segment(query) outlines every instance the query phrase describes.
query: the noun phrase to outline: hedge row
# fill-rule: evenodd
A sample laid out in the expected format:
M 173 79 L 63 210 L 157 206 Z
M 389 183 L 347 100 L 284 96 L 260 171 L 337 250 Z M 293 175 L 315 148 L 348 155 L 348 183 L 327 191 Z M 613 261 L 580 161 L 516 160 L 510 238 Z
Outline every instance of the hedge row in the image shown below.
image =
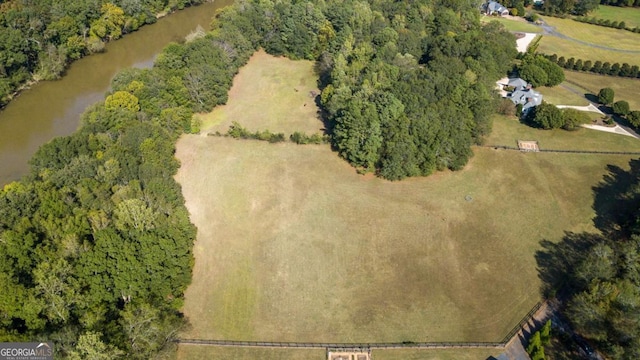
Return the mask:
M 601 26 L 617 29 L 621 29 L 629 31 L 636 33 L 640 33 L 640 27 L 631 28 L 633 27 L 627 27 L 625 21 L 613 21 L 611 20 L 592 17 L 588 17 L 575 17 L 574 20 L 580 22 Z
M 566 69 L 571 70 L 590 72 L 603 75 L 616 76 L 634 78 L 640 77 L 640 67 L 637 65 L 631 65 L 627 63 L 622 64 L 618 63 L 611 64 L 610 62 L 595 61 L 578 59 L 577 60 L 573 57 L 567 59 L 563 56 L 558 57 L 557 54 L 548 55 L 546 54 L 542 54 L 549 60 Z

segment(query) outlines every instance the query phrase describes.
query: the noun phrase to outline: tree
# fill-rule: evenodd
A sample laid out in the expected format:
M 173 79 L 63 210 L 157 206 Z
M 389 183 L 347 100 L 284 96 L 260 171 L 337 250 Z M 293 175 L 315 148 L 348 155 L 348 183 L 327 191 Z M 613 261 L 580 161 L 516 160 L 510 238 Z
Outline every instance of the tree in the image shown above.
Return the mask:
M 536 106 L 531 113 L 531 121 L 536 125 L 544 129 L 552 129 L 561 127 L 565 125 L 563 114 L 561 110 L 554 105 L 547 103 L 544 100 L 540 105 Z
M 105 103 L 105 108 L 110 109 L 125 109 L 134 112 L 140 111 L 140 107 L 138 98 L 132 94 L 126 91 L 117 91 L 106 98 Z
M 589 123 L 590 119 L 588 115 L 584 112 L 576 109 L 569 108 L 561 109 L 564 121 L 563 129 L 568 130 L 576 130 L 583 124 Z
M 627 118 L 633 126 L 637 127 L 640 126 L 640 111 L 636 110 L 632 111 L 630 111 L 630 112 L 627 116 Z
M 598 102 L 604 105 L 608 105 L 612 104 L 615 96 L 615 93 L 613 89 L 609 88 L 601 88 L 598 94 Z
M 630 109 L 629 103 L 627 101 L 623 100 L 619 100 L 613 104 L 613 109 L 614 113 L 621 116 L 625 116 L 629 113 Z

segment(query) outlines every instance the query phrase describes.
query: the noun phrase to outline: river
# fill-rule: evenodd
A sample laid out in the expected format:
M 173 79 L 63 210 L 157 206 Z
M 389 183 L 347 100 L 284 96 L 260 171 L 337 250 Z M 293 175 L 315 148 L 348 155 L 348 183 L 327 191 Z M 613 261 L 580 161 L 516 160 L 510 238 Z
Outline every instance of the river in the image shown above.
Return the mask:
M 199 25 L 207 29 L 216 10 L 232 3 L 234 0 L 216 0 L 215 3 L 208 3 L 182 10 L 158 20 L 155 24 L 144 26 L 139 30 L 107 45 L 106 52 L 85 57 L 75 62 L 70 66 L 61 80 L 41 82 L 24 91 L 0 112 L 0 186 L 18 179 L 28 172 L 28 161 L 40 146 L 55 137 L 69 135 L 77 129 L 82 112 L 90 105 L 104 98 L 104 94 L 109 88 L 110 81 L 117 72 L 128 67 L 148 68 L 152 66 L 154 58 L 169 42 L 182 40 Z

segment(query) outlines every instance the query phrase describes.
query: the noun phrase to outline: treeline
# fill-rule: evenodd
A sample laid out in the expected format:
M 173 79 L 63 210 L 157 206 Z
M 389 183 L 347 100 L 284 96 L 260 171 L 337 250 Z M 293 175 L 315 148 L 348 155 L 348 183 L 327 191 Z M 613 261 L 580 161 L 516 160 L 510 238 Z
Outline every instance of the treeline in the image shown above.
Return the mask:
M 640 7 L 640 0 L 547 0 L 540 6 L 546 15 L 550 15 L 563 16 L 571 14 L 572 15 L 585 16 L 590 12 L 597 9 L 599 5 L 609 5 L 623 7 Z
M 137 30 L 142 25 L 156 22 L 156 14 L 204 2 L 205 0 L 45 0 L 34 1 L 17 0 L 0 1 L 0 107 L 5 105 L 17 89 L 29 80 L 49 80 L 59 78 L 69 63 L 88 54 L 102 51 L 106 42 L 119 38 L 124 34 Z
M 613 20 L 597 18 L 593 17 L 588 17 L 575 17 L 573 20 L 594 25 L 597 25 L 610 28 L 621 29 L 629 31 L 636 33 L 640 33 L 640 26 L 633 27 L 628 27 L 624 21 L 617 21 Z
M 631 65 L 627 63 L 622 64 L 618 63 L 611 64 L 610 62 L 594 61 L 588 60 L 576 59 L 573 57 L 567 59 L 563 56 L 558 57 L 557 54 L 542 54 L 548 59 L 563 68 L 570 70 L 589 72 L 604 75 L 636 78 L 640 77 L 640 67 L 637 65 Z
M 0 193 L 0 252 L 4 258 L 0 265 L 0 341 L 54 341 L 57 359 L 115 358 L 146 359 L 157 357 L 171 350 L 171 339 L 187 324 L 182 314 L 183 294 L 190 281 L 193 262 L 192 248 L 196 230 L 189 220 L 180 188 L 173 178 L 179 165 L 174 156 L 176 139 L 181 133 L 195 131 L 198 125 L 192 122 L 193 111 L 209 111 L 215 105 L 224 103 L 233 77 L 258 46 L 256 32 L 224 18 L 224 12 L 212 32 L 183 45 L 171 44 L 158 57 L 152 69 L 127 69 L 112 80 L 112 91 L 103 102 L 91 107 L 83 114 L 81 128 L 72 135 L 55 139 L 40 148 L 31 161 L 31 172 L 20 181 L 6 185 Z

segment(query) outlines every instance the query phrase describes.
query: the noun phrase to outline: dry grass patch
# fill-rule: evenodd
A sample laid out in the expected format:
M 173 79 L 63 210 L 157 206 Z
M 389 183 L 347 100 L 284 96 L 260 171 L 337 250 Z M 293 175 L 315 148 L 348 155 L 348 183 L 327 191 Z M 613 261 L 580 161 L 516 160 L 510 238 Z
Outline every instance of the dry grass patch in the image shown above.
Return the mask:
M 392 350 L 376 350 L 372 351 L 372 358 L 376 360 L 454 360 L 483 360 L 488 359 L 492 356 L 497 357 L 502 351 L 495 349 L 453 349 L 445 350 L 411 349 L 394 349 Z
M 282 57 L 275 57 L 260 50 L 253 55 L 246 66 L 242 67 L 239 72 L 234 78 L 233 85 L 229 93 L 229 99 L 226 105 L 217 107 L 210 113 L 196 115 L 202 121 L 202 133 L 219 131 L 224 134 L 234 120 L 250 131 L 267 130 L 274 132 L 283 132 L 287 135 L 295 131 L 301 131 L 309 134 L 321 132 L 323 124 L 318 115 L 319 110 L 316 105 L 314 95 L 319 93 L 316 82 L 317 77 L 313 69 L 313 61 L 295 61 Z
M 609 162 L 625 167 L 630 158 L 580 155 L 535 154 L 479 149 L 466 170 L 396 183 L 359 175 L 326 146 L 301 146 L 186 135 L 178 144 L 177 156 L 183 164 L 177 176 L 193 220 L 199 230 L 194 252 L 196 260 L 192 285 L 187 289 L 184 310 L 193 327 L 184 337 L 257 340 L 351 342 L 392 341 L 499 341 L 539 298 L 537 270 L 533 255 L 542 239 L 559 240 L 565 231 L 592 230 L 592 186 L 602 179 Z
M 190 345 L 180 345 L 178 349 L 177 358 L 179 360 L 211 359 L 222 360 L 298 360 L 302 359 L 309 360 L 326 360 L 326 351 L 322 350 L 298 349 L 276 349 L 254 348 L 238 348 Z

